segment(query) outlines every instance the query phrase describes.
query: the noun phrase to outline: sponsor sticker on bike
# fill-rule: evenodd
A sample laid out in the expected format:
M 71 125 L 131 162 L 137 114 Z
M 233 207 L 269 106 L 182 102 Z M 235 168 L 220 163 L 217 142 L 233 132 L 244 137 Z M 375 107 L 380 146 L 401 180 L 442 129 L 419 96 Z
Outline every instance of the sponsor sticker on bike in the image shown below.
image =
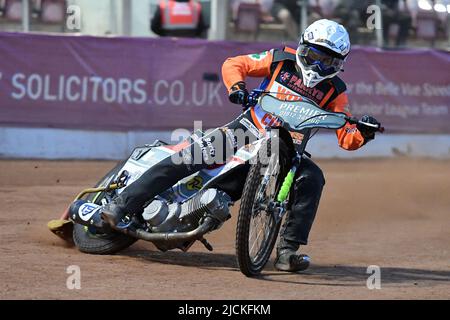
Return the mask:
M 79 208 L 78 213 L 80 218 L 84 221 L 88 221 L 101 207 L 92 203 L 83 203 Z
M 242 118 L 239 122 L 251 132 L 254 136 L 258 138 L 258 139 L 262 137 L 262 134 L 255 125 L 251 123 L 248 119 L 244 118 Z
M 203 178 L 200 176 L 196 176 L 194 177 L 186 183 L 186 188 L 191 191 L 196 190 L 198 191 L 199 190 L 203 187 Z

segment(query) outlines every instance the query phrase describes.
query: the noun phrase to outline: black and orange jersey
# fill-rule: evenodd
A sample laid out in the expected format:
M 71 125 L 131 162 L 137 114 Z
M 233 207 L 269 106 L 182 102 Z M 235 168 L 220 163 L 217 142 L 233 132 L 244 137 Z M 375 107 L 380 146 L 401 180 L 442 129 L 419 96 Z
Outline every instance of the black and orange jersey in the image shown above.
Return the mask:
M 303 85 L 302 77 L 296 69 L 295 54 L 295 50 L 287 47 L 282 50 L 274 49 L 257 54 L 244 55 L 228 58 L 224 63 L 222 67 L 222 75 L 225 86 L 230 90 L 232 86 L 238 82 L 245 81 L 247 77 L 259 77 L 264 78 L 260 88 L 274 93 L 279 99 L 294 100 L 299 99 L 294 95 L 300 95 L 308 98 L 316 102 L 321 108 L 335 112 L 343 112 L 350 116 L 351 114 L 348 107 L 348 98 L 345 84 L 340 78 L 336 77 L 324 80 L 313 88 L 308 88 Z M 355 150 L 361 147 L 365 142 L 365 140 L 355 125 L 346 124 L 345 126 L 337 130 L 336 133 L 339 145 L 344 149 L 349 150 Z M 252 119 L 261 130 L 265 126 L 270 125 L 274 119 L 260 108 L 256 107 L 251 110 Z

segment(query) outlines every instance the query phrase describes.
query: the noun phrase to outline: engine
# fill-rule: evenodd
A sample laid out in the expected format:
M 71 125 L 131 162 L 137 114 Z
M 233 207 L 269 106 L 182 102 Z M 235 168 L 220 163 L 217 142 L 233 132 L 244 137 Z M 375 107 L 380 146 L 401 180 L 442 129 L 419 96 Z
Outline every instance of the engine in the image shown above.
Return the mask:
M 144 210 L 143 217 L 150 228 L 151 232 L 183 232 L 190 231 L 197 228 L 203 217 L 207 215 L 217 220 L 217 229 L 227 220 L 231 217 L 229 207 L 232 203 L 231 198 L 223 191 L 215 189 L 207 189 L 198 193 L 190 199 L 182 203 L 168 203 L 163 200 L 153 200 Z

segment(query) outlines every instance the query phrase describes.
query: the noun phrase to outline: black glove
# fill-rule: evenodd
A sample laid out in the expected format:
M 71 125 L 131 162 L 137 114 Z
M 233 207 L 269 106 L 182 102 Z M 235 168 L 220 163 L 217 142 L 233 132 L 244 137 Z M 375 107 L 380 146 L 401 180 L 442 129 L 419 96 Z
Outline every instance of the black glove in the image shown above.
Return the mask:
M 229 99 L 231 103 L 238 104 L 243 104 L 247 102 L 247 99 L 249 94 L 246 88 L 246 84 L 243 82 L 238 82 L 231 87 L 231 91 L 229 95 Z
M 361 119 L 360 121 L 363 122 L 373 124 L 378 126 L 377 128 L 373 127 L 366 126 L 362 124 L 357 123 L 357 128 L 361 133 L 365 139 L 367 142 L 367 140 L 371 140 L 375 138 L 375 134 L 378 130 L 378 128 L 380 124 L 375 118 L 369 115 L 364 115 Z

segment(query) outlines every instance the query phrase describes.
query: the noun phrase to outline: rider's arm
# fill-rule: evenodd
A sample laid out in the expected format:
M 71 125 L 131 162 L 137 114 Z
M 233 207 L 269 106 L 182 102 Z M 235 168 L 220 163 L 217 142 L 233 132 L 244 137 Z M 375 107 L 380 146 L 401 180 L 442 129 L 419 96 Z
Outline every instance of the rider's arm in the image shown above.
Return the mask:
M 345 126 L 340 129 L 336 130 L 336 134 L 338 139 L 339 146 L 344 149 L 349 150 L 355 150 L 359 148 L 365 144 L 365 139 L 355 125 L 351 125 L 347 123 Z M 328 106 L 330 111 L 337 112 L 343 112 L 350 116 L 352 116 L 348 108 L 348 97 L 346 93 L 342 93 L 333 100 Z
M 246 77 L 266 77 L 270 75 L 270 70 L 273 59 L 273 55 L 271 51 L 267 51 L 259 54 L 248 55 L 244 55 L 228 58 L 224 63 L 222 67 L 222 74 L 224 83 L 229 92 L 233 85 L 239 82 L 245 82 Z

